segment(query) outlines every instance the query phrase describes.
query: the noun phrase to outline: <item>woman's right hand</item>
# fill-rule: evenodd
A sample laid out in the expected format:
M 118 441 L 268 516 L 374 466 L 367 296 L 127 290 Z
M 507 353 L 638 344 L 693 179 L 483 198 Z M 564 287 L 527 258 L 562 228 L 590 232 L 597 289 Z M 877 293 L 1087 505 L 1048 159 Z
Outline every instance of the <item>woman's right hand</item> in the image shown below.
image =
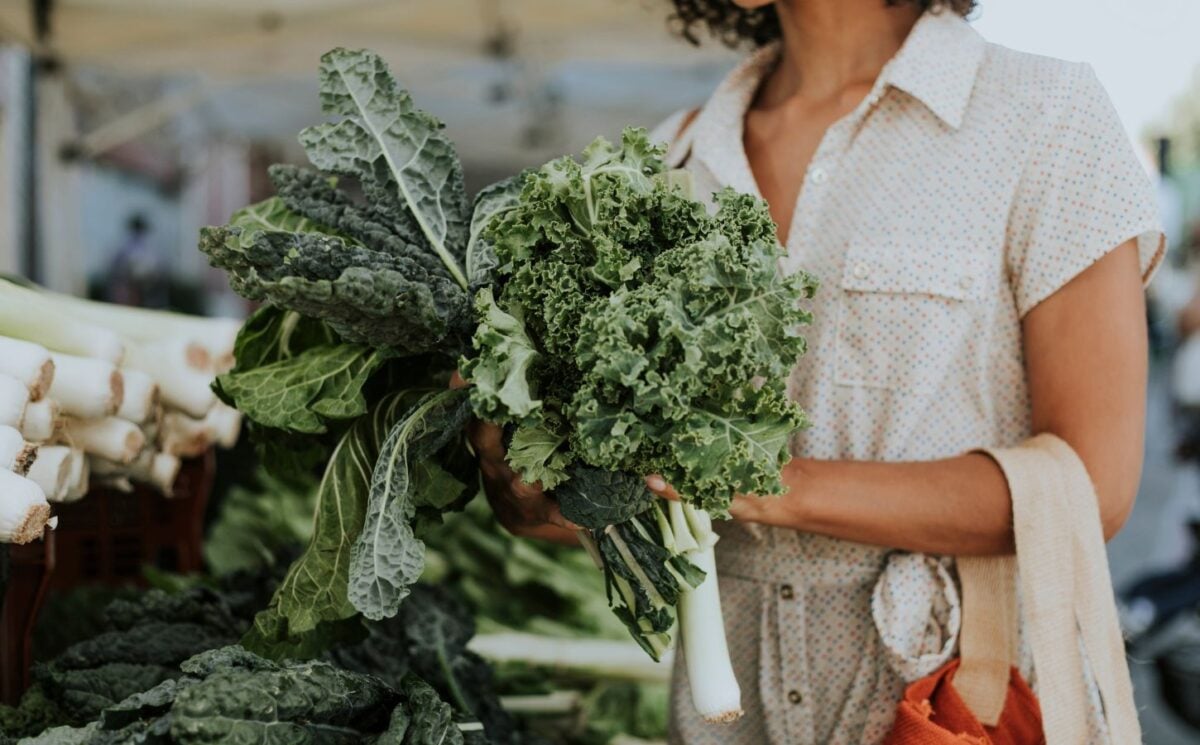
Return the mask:
M 499 522 L 514 535 L 572 544 L 577 543 L 576 526 L 562 516 L 557 503 L 543 491 L 539 483 L 530 484 L 523 482 L 518 474 L 507 463 L 501 427 L 487 422 L 473 421 L 468 426 L 468 438 L 478 457 L 486 495 Z

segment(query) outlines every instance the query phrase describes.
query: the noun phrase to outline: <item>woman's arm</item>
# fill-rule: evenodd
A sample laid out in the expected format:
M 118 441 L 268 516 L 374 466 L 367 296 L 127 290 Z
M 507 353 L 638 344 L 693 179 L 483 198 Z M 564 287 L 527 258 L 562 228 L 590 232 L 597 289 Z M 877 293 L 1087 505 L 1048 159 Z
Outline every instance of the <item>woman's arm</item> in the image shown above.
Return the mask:
M 1033 431 L 1054 433 L 1070 444 L 1082 459 L 1096 486 L 1106 538 L 1116 534 L 1132 508 L 1142 465 L 1147 356 L 1144 300 L 1136 246 L 1132 241 L 1114 250 L 1027 314 L 1023 322 L 1025 362 L 1030 387 Z M 776 499 L 738 498 L 732 511 L 736 519 L 797 529 L 865 543 L 938 554 L 994 554 L 1012 551 L 1011 502 L 1005 478 L 997 465 L 984 454 L 969 454 L 943 460 L 917 463 L 893 463 L 793 460 L 784 472 L 788 493 Z

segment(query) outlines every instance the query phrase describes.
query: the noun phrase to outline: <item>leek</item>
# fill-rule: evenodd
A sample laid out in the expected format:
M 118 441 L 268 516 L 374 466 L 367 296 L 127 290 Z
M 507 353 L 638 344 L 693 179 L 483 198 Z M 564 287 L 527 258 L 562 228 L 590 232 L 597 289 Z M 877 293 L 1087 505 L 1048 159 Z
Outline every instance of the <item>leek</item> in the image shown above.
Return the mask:
M 24 384 L 15 378 L 0 374 L 0 424 L 18 429 L 20 428 L 29 402 L 29 390 Z
M 26 386 L 31 401 L 41 400 L 48 390 L 54 374 L 54 364 L 48 351 L 44 348 L 31 342 L 4 337 L 0 337 L 0 374 L 14 378 Z
M 6 281 L 0 281 L 0 335 L 35 343 L 52 351 L 102 360 L 118 366 L 124 357 L 125 345 L 120 336 L 111 330 L 95 325 L 64 311 L 61 304 L 37 291 L 18 286 Z
M 47 442 L 55 437 L 61 425 L 59 404 L 51 398 L 44 398 L 35 402 L 31 402 L 26 406 L 20 428 L 22 435 L 28 440 L 34 442 Z
M 124 379 L 118 368 L 107 361 L 55 353 L 53 357 L 55 368 L 55 374 L 49 392 L 50 397 L 57 401 L 65 414 L 84 419 L 97 419 L 114 415 L 119 409 L 124 399 Z
M 27 443 L 21 433 L 13 427 L 0 425 L 0 470 L 6 470 L 22 475 L 26 474 L 37 457 L 38 447 Z
M 50 507 L 41 488 L 32 480 L 0 468 L 0 543 L 26 544 L 41 537 L 50 519 Z
M 146 443 L 145 434 L 134 424 L 115 417 L 85 420 L 69 418 L 65 421 L 64 436 L 67 441 L 90 455 L 94 455 L 124 464 L 129 464 L 135 459 Z
M 36 458 L 26 476 L 40 486 L 49 502 L 62 501 L 68 487 L 76 451 L 64 446 L 43 446 L 38 449 Z

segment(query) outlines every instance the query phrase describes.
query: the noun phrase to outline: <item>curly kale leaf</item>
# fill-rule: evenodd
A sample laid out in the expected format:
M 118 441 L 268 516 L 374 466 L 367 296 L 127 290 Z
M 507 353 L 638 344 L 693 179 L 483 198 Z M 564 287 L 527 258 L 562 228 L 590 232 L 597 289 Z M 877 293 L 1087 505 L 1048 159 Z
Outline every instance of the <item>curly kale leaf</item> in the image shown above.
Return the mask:
M 473 209 L 468 241 L 465 253 L 465 262 L 467 277 L 472 287 L 478 287 L 491 283 L 492 271 L 498 263 L 492 239 L 484 233 L 489 224 L 499 215 L 517 206 L 525 174 L 519 174 L 487 186 L 476 195 Z
M 464 376 L 472 382 L 470 393 L 473 409 L 478 416 L 486 420 L 500 419 L 507 420 L 525 418 L 540 406 L 529 380 L 529 369 L 539 355 L 525 330 L 522 311 L 519 307 L 513 314 L 497 306 L 490 288 L 483 288 L 477 295 L 476 306 L 480 321 L 473 338 L 473 344 L 479 355 L 473 359 L 465 360 L 462 366 Z
M 798 330 L 811 320 L 803 305 L 815 289 L 815 280 L 801 272 L 783 276 L 777 267 L 781 252 L 769 213 L 763 201 L 727 190 L 715 195 L 712 215 L 686 192 L 686 182 L 663 173 L 660 155 L 641 131 L 627 130 L 618 146 L 598 139 L 578 161 L 562 158 L 528 174 L 517 205 L 497 214 L 485 232 L 495 243 L 498 262 L 496 300 L 481 291 L 476 304 L 475 357 L 464 366 L 475 386 L 472 403 L 479 416 L 517 427 L 512 440 L 523 445 L 509 456 L 512 467 L 529 476 L 547 475 L 565 489 L 564 462 L 639 474 L 660 473 L 687 499 L 721 516 L 735 493 L 776 493 L 782 488 L 778 477 L 790 435 L 807 423 L 801 410 L 787 398 L 783 382 L 806 346 Z
M 430 250 L 442 261 L 448 275 L 464 290 L 468 284 L 461 265 L 469 231 L 469 217 L 461 167 L 452 143 L 441 131 L 443 125 L 436 118 L 414 107 L 408 92 L 400 88 L 384 62 L 373 52 L 338 48 L 323 55 L 320 73 L 320 93 L 325 112 L 341 117 L 338 121 L 307 128 L 299 137 L 312 163 L 322 170 L 357 177 L 372 200 L 378 199 L 394 205 L 392 212 L 410 214 Z
M 365 521 L 352 550 L 348 590 L 351 603 L 368 618 L 377 619 L 393 615 L 424 568 L 424 544 L 415 535 L 413 523 L 419 507 L 431 500 L 441 503 L 456 501 L 468 486 L 452 478 L 443 470 L 423 472 L 426 478 L 420 478 L 418 468 L 426 459 L 431 459 L 451 441 L 459 438 L 470 412 L 467 393 L 462 389 L 431 392 L 411 407 L 393 427 L 382 447 L 372 473 Z
M 570 463 L 570 455 L 562 449 L 566 442 L 566 436 L 557 434 L 543 423 L 523 426 L 515 431 L 508 448 L 507 457 L 510 465 L 528 483 L 540 483 L 544 489 L 552 489 L 568 479 L 568 467 Z
M 555 496 L 564 517 L 582 527 L 594 530 L 603 530 L 606 526 L 624 522 L 653 505 L 656 499 L 655 495 L 647 489 L 644 478 L 630 473 L 583 466 L 576 466 L 569 469 L 569 479 L 556 489 Z

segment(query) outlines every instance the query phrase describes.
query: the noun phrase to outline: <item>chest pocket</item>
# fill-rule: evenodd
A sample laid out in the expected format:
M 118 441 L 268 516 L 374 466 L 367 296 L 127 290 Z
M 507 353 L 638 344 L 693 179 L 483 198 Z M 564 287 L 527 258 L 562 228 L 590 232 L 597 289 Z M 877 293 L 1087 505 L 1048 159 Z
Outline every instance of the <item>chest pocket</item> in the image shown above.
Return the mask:
M 837 384 L 916 392 L 933 392 L 961 366 L 965 375 L 976 362 L 970 351 L 971 337 L 986 289 L 986 278 L 977 261 L 963 248 L 939 248 L 922 243 L 892 240 L 851 245 L 841 277 L 842 300 L 837 323 Z

